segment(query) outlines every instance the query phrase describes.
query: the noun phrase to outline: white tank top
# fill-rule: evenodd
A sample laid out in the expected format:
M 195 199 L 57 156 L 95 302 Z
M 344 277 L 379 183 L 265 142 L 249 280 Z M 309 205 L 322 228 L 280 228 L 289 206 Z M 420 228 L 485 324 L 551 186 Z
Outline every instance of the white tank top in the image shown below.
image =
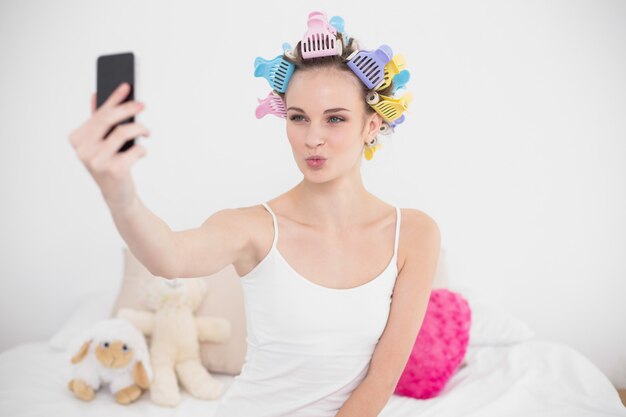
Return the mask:
M 277 249 L 278 225 L 275 215 L 267 203 L 262 203 L 272 216 L 275 231 L 272 246 L 266 257 L 241 279 L 243 289 L 247 328 L 247 352 L 241 373 L 235 377 L 231 385 L 219 400 L 215 417 L 333 417 L 367 374 L 372 355 L 388 320 L 392 294 L 397 275 L 397 252 L 401 216 L 400 209 L 396 207 L 396 226 L 393 256 L 384 271 L 372 280 L 353 288 L 339 289 L 318 285 L 295 271 Z

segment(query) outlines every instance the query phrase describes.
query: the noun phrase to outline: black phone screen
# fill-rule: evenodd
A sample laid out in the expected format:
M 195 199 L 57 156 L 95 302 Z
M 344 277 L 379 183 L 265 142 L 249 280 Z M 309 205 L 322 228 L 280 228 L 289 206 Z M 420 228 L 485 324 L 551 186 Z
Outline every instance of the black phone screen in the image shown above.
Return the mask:
M 97 59 L 97 79 L 96 102 L 96 108 L 100 107 L 108 98 L 114 90 L 118 88 L 121 83 L 126 82 L 130 85 L 130 92 L 123 102 L 134 100 L 135 86 L 135 65 L 134 54 L 131 52 L 99 56 Z M 117 152 L 124 152 L 135 144 L 135 138 L 126 141 Z M 106 134 L 104 138 L 106 139 L 113 129 L 120 124 L 134 122 L 134 115 L 113 126 Z

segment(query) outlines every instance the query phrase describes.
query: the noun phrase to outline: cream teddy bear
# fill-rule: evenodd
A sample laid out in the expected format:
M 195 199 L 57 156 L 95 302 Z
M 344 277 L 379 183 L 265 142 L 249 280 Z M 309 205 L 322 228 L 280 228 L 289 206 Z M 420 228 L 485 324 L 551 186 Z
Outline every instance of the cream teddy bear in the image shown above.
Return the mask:
M 82 332 L 77 340 L 82 341 L 82 347 L 70 358 L 73 365 L 73 379 L 68 383 L 68 387 L 79 398 L 85 401 L 91 401 L 102 383 L 108 383 L 111 393 L 115 395 L 117 402 L 121 404 L 128 404 L 136 400 L 142 394 L 142 389 L 148 388 L 152 375 L 148 350 L 144 336 L 129 322 L 120 318 L 100 321 Z
M 154 312 L 141 311 L 123 308 L 118 311 L 117 317 L 122 317 L 130 321 L 146 335 L 150 337 L 150 355 L 154 378 L 150 386 L 151 401 L 163 406 L 176 406 L 181 400 L 177 379 L 190 394 L 198 399 L 211 400 L 220 397 L 224 389 L 224 384 L 214 379 L 200 361 L 200 341 L 220 343 L 227 340 L 231 333 L 231 323 L 226 319 L 214 317 L 195 317 L 194 312 L 200 305 L 206 294 L 207 286 L 202 278 L 169 279 L 154 277 L 146 282 L 144 305 Z

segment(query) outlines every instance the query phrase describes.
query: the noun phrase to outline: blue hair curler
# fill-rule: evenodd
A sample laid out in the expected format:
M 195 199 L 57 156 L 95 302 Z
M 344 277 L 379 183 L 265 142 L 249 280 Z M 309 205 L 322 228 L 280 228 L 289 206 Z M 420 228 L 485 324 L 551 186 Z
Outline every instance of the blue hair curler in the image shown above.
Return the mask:
M 271 87 L 275 90 L 282 93 L 286 91 L 288 83 L 295 69 L 295 65 L 285 60 L 282 55 L 279 55 L 272 60 L 266 60 L 260 57 L 256 58 L 254 63 L 255 69 L 254 73 L 255 77 L 263 77 L 267 79 Z
M 398 90 L 405 87 L 408 82 L 410 78 L 410 74 L 408 70 L 404 70 L 394 76 L 393 80 L 393 84 L 394 86 L 392 90 L 392 94 L 395 94 L 397 90 Z
M 333 26 L 337 31 L 339 33 L 341 33 L 344 39 L 344 44 L 347 45 L 349 41 L 349 37 L 347 33 L 345 33 L 345 23 L 343 18 L 339 16 L 334 16 L 329 20 L 329 24 Z
M 282 45 L 282 47 L 284 55 L 294 60 L 296 59 L 292 46 L 288 42 L 284 42 Z
M 329 21 L 330 24 L 339 32 L 343 32 L 344 30 L 344 19 L 339 16 L 333 16 Z

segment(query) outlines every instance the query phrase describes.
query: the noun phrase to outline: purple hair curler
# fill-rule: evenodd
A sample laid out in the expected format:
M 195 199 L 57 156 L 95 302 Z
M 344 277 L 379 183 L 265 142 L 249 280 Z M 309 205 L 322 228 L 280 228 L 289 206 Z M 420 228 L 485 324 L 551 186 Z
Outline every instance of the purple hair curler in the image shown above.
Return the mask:
M 399 118 L 389 123 L 390 127 L 394 130 L 396 126 L 404 122 L 405 120 L 405 116 L 403 113 Z
M 372 89 L 384 82 L 384 70 L 387 63 L 392 59 L 393 53 L 391 48 L 386 45 L 381 45 L 376 51 L 356 51 L 349 55 L 347 64 L 360 79 L 366 85 L 368 89 Z

